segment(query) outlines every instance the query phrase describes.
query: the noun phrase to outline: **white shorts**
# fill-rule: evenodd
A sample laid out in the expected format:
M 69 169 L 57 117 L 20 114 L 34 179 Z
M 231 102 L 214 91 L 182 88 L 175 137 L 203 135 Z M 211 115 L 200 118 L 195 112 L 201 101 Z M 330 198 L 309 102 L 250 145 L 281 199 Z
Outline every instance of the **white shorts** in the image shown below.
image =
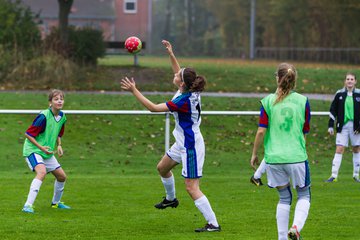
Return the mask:
M 166 153 L 171 159 L 179 163 L 182 163 L 182 177 L 189 178 L 193 179 L 202 177 L 202 172 L 205 156 L 205 147 L 202 135 L 200 134 L 196 137 L 195 144 L 195 149 L 187 149 L 176 142 L 172 146 Z
M 353 126 L 353 122 L 352 121 L 348 121 L 343 127 L 341 132 L 336 134 L 336 145 L 347 147 L 348 147 L 349 137 L 350 139 L 352 147 L 353 146 L 360 146 L 360 134 L 354 134 Z
M 308 161 L 304 162 L 291 164 L 266 164 L 266 170 L 267 176 L 268 186 L 273 188 L 278 187 L 284 186 L 290 183 L 290 178 L 293 188 L 298 188 L 296 187 L 302 188 L 310 185 L 311 182 Z
M 35 153 L 33 153 L 24 159 L 26 160 L 26 161 L 29 167 L 32 171 L 35 171 L 35 167 L 39 164 L 44 164 L 46 168 L 47 173 L 51 172 L 61 167 L 54 155 L 51 158 L 45 159 L 40 155 Z

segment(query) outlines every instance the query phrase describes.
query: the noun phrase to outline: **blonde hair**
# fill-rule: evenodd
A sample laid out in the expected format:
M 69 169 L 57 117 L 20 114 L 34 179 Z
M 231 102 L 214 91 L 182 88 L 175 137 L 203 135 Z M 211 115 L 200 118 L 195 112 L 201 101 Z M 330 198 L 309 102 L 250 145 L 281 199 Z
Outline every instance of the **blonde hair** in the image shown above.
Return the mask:
M 280 102 L 295 88 L 296 82 L 297 74 L 296 70 L 294 66 L 288 63 L 281 63 L 279 65 L 276 73 L 278 78 L 277 81 L 278 86 L 276 92 L 277 97 L 274 103 L 275 104 L 279 103 Z
M 64 99 L 64 92 L 58 89 L 52 89 L 49 93 L 48 97 L 48 101 L 51 102 L 54 97 L 58 95 L 61 95 Z

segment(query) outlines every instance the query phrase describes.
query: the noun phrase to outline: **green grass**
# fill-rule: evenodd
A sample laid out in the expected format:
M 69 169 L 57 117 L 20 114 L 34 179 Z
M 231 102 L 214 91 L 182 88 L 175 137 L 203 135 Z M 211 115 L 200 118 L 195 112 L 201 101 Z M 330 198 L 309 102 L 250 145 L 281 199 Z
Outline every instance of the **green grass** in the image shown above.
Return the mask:
M 35 176 L 28 169 L 21 154 L 25 131 L 32 121 L 35 115 L 0 115 L 0 149 L 2 156 L 0 163 L 1 222 L 0 239 L 184 239 L 277 239 L 275 212 L 278 196 L 276 191 L 265 187 L 257 188 L 249 183 L 249 179 L 253 172 L 249 165 L 250 156 L 257 126 L 257 116 L 203 116 L 202 129 L 207 148 L 204 176 L 201 180 L 201 188 L 209 199 L 223 229 L 221 233 L 197 234 L 192 231 L 205 223 L 203 218 L 186 192 L 180 170 L 180 166 L 175 169 L 177 193 L 180 203 L 178 209 L 157 210 L 152 206 L 162 198 L 164 190 L 156 171 L 156 165 L 164 151 L 164 116 L 153 116 L 67 115 L 68 121 L 63 141 L 64 156 L 59 160 L 68 176 L 63 200 L 74 209 L 67 211 L 56 210 L 49 207 L 52 195 L 53 179 L 51 175 L 46 178 L 35 203 L 36 215 L 23 214 L 20 210 L 26 198 L 31 180 Z M 302 232 L 305 239 L 354 239 L 354 234 L 358 227 L 359 185 L 352 181 L 352 162 L 350 151 L 345 154 L 340 172 L 339 182 L 327 185 L 323 182 L 330 174 L 332 157 L 334 153 L 334 139 L 327 136 L 327 117 L 314 117 L 312 119 L 312 128 L 307 140 L 312 179 L 312 203 L 308 220 Z M 143 109 L 133 97 L 125 96 L 84 94 L 66 94 L 64 110 L 77 109 L 100 109 L 104 110 L 125 109 Z M 45 109 L 47 103 L 45 94 L 3 93 L 0 109 Z M 223 98 L 203 97 L 203 110 L 257 110 L 259 106 L 258 99 Z M 312 111 L 326 111 L 330 103 L 323 101 L 311 101 Z M 169 97 L 151 96 L 152 101 L 163 102 Z
M 280 62 L 276 61 L 266 61 L 258 60 L 254 61 L 233 59 L 201 58 L 179 58 L 180 66 L 185 66 L 194 67 L 198 74 L 205 76 L 208 80 L 207 91 L 216 92 L 275 92 L 275 84 L 274 73 L 277 66 Z M 97 82 L 97 87 L 101 89 L 112 90 L 117 90 L 117 81 L 125 75 L 129 76 L 133 76 L 139 81 L 139 85 L 143 90 L 158 91 L 168 91 L 172 89 L 171 80 L 173 76 L 168 57 L 139 56 L 140 67 L 136 68 L 131 66 L 133 61 L 131 56 L 112 56 L 99 60 L 100 69 L 112 69 L 114 75 L 107 75 L 107 78 Z M 300 92 L 313 93 L 326 93 L 333 94 L 338 89 L 342 87 L 345 74 L 349 71 L 354 71 L 359 68 L 354 65 L 328 64 L 296 62 L 292 62 L 298 70 L 298 75 L 297 88 Z M 109 85 L 104 85 L 105 81 Z

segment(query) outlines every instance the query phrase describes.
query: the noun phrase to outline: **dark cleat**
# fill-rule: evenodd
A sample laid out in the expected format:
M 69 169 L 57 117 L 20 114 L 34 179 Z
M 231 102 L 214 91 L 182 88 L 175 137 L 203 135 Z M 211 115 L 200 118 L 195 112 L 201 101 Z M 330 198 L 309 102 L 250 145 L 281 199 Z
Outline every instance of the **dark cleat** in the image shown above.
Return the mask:
M 254 176 L 251 176 L 250 181 L 252 183 L 257 186 L 262 186 L 263 184 L 260 177 L 259 179 L 254 178 Z
M 289 229 L 288 234 L 288 238 L 291 240 L 300 240 L 303 238 L 300 235 L 300 234 L 297 229 L 297 225 L 296 227 L 295 225 Z
M 176 208 L 179 204 L 179 202 L 175 197 L 175 199 L 171 201 L 167 200 L 165 197 L 162 199 L 164 200 L 159 203 L 153 206 L 158 209 L 164 209 L 168 207 Z
M 204 227 L 195 229 L 195 232 L 220 232 L 221 230 L 220 224 L 218 227 L 213 226 L 215 225 L 210 224 L 206 224 Z
M 333 182 L 337 182 L 337 178 L 331 177 L 328 179 L 324 181 L 329 183 Z

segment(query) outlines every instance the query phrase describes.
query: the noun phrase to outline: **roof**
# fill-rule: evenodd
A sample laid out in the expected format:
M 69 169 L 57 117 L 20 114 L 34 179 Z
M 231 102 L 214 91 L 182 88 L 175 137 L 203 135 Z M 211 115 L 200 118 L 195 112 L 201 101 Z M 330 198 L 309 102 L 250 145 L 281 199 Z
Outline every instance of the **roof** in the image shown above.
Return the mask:
M 88 19 L 116 19 L 115 0 L 74 0 L 69 18 L 72 19 Z M 34 13 L 40 13 L 40 18 L 58 18 L 59 6 L 57 1 L 53 0 L 21 0 L 25 5 L 29 6 Z

